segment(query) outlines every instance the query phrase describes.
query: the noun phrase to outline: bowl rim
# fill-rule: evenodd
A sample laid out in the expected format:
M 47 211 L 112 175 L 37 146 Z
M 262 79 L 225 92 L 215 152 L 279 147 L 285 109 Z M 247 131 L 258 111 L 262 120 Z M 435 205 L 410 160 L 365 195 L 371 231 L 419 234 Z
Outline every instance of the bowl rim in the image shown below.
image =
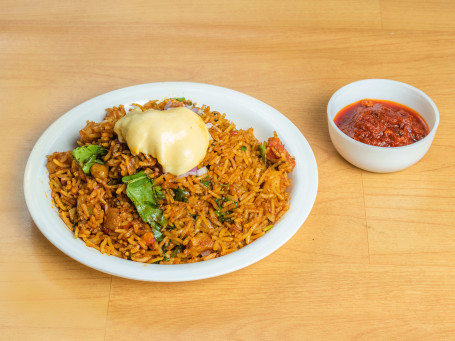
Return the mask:
M 431 142 L 435 135 L 439 125 L 440 117 L 439 111 L 433 100 L 421 90 L 409 84 L 394 80 L 388 79 L 372 78 L 374 79 L 363 79 L 349 83 L 338 89 L 331 97 L 327 106 L 327 118 L 329 126 L 333 128 L 334 131 L 346 141 L 354 144 L 355 146 L 362 147 L 368 150 L 381 152 L 386 151 L 402 151 L 402 150 L 418 148 L 429 141 Z M 422 139 L 416 142 L 407 145 L 394 147 L 384 147 L 371 145 L 358 141 L 344 133 L 335 123 L 334 119 L 338 112 L 331 118 L 331 109 L 336 98 L 339 96 L 350 87 L 362 83 L 374 83 L 376 82 L 383 82 L 407 88 L 415 92 L 427 101 L 433 109 L 435 120 L 434 124 L 427 135 Z M 382 98 L 374 98 L 378 100 Z

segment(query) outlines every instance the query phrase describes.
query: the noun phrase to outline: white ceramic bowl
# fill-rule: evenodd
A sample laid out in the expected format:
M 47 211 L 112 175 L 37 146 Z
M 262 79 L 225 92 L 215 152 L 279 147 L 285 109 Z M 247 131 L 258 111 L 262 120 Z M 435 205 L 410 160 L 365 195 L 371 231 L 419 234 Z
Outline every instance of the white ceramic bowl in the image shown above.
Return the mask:
M 24 183 L 25 198 L 30 212 L 36 224 L 43 234 L 59 249 L 76 260 L 95 269 L 114 275 L 138 280 L 167 282 L 195 280 L 216 276 L 237 270 L 258 261 L 275 251 L 294 235 L 302 225 L 310 212 L 316 197 L 318 182 L 317 165 L 311 148 L 299 129 L 283 115 L 263 102 L 233 90 L 207 84 L 180 82 L 165 82 L 139 85 L 117 90 L 98 96 L 79 105 L 62 116 L 47 129 L 36 143 L 31 153 L 25 170 Z M 240 128 L 254 127 L 254 134 L 260 141 L 264 141 L 276 131 L 290 153 L 295 156 L 296 166 L 291 176 L 292 185 L 290 189 L 291 201 L 289 210 L 275 226 L 264 236 L 236 252 L 212 260 L 196 263 L 172 265 L 144 264 L 102 254 L 95 249 L 88 247 L 69 230 L 58 215 L 57 209 L 52 205 L 48 174 L 46 170 L 46 156 L 56 151 L 65 151 L 74 148 L 79 135 L 78 131 L 85 126 L 86 120 L 101 121 L 104 117 L 106 108 L 123 104 L 127 106 L 133 103 L 143 104 L 151 99 L 163 99 L 167 97 L 185 97 L 198 103 L 210 105 L 212 109 L 224 113 Z
M 414 164 L 422 158 L 428 150 L 434 138 L 439 122 L 439 113 L 435 104 L 427 95 L 417 88 L 401 82 L 384 79 L 367 79 L 351 83 L 343 87 L 333 94 L 328 104 L 327 111 L 328 126 L 330 137 L 337 151 L 348 161 L 358 167 L 368 171 L 384 173 L 402 170 Z M 376 99 L 393 101 L 409 107 L 419 113 L 426 121 L 430 130 L 429 134 L 421 140 L 409 145 L 398 147 L 381 147 L 369 145 L 355 140 L 341 131 L 334 122 L 334 118 L 341 109 L 361 99 Z

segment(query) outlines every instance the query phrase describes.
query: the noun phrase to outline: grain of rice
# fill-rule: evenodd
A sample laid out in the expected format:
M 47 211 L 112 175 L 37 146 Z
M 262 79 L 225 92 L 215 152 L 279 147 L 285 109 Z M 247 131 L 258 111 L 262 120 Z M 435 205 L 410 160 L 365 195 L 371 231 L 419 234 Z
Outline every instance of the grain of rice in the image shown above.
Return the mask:
M 57 159 L 53 159 L 52 162 L 56 164 L 58 166 L 63 168 L 67 168 L 67 165 L 64 164 Z

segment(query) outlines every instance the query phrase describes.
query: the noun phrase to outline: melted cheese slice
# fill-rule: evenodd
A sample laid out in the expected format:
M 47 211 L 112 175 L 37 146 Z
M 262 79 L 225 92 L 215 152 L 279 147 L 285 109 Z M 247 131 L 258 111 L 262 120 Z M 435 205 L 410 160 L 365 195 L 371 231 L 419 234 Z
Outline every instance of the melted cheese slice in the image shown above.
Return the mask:
M 202 161 L 206 154 L 209 143 L 209 133 L 207 128 L 201 117 L 188 108 L 183 107 L 179 107 L 163 111 L 159 110 L 148 110 L 143 112 L 138 108 L 132 110 L 115 124 L 114 130 L 117 134 L 120 142 L 126 142 L 133 155 L 140 153 L 149 154 L 156 158 L 162 166 L 164 171 L 176 175 L 184 174 L 195 167 Z

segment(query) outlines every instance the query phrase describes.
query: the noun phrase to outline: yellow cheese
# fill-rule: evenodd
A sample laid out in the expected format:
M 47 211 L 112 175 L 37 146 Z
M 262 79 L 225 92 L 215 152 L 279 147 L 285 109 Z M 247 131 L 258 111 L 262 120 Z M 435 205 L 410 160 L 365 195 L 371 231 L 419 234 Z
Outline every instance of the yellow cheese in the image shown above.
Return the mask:
M 176 175 L 184 174 L 195 167 L 202 161 L 206 154 L 209 143 L 209 132 L 201 117 L 188 108 L 183 107 L 179 107 L 163 111 L 159 110 L 148 110 L 143 112 L 138 108 L 132 110 L 115 124 L 114 130 L 117 134 L 120 142 L 126 142 L 133 156 L 139 153 L 149 154 L 156 158 L 162 166 L 164 171 Z

